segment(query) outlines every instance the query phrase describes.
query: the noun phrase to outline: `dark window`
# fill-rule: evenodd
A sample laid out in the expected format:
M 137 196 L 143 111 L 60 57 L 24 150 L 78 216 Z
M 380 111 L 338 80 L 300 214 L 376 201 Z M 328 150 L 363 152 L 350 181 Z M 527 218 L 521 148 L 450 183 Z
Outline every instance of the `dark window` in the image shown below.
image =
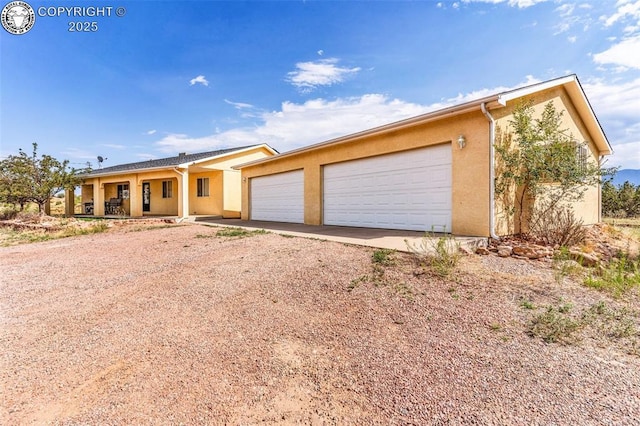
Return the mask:
M 168 180 L 170 181 L 163 181 L 162 184 L 162 198 L 172 198 L 173 194 L 172 187 L 172 181 Z
M 587 171 L 588 163 L 589 150 L 586 142 L 580 144 L 576 144 L 576 161 L 579 169 L 583 172 Z
M 129 184 L 118 184 L 117 187 L 117 198 L 121 199 L 125 199 L 129 197 L 128 196 Z
M 198 178 L 197 181 L 197 196 L 200 197 L 208 197 L 209 195 L 209 178 Z

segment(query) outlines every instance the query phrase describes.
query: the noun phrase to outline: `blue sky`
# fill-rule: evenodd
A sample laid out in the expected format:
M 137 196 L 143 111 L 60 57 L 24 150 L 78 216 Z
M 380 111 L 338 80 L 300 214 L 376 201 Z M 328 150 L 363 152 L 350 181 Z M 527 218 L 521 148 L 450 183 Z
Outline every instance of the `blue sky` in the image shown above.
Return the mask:
M 577 74 L 615 153 L 607 164 L 640 170 L 640 0 L 575 0 L 347 1 L 92 1 L 27 1 L 37 12 L 35 26 L 25 35 L 13 35 L 0 28 L 0 157 L 31 149 L 31 142 L 39 143 L 39 152 L 68 160 L 77 168 L 89 162 L 96 168 L 98 154 L 106 158 L 105 166 L 168 156 L 265 142 L 282 152 L 504 90 L 573 73 Z M 60 7 L 111 7 L 111 16 L 95 17 L 50 16 Z M 70 22 L 96 22 L 97 32 L 69 32 Z M 117 7 L 125 8 L 124 17 L 115 16 Z

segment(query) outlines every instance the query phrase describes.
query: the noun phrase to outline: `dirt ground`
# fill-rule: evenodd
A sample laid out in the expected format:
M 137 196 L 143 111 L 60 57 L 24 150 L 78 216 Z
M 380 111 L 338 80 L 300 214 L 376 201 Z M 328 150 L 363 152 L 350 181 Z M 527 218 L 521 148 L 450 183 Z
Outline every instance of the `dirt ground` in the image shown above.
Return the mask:
M 632 337 L 613 341 L 595 330 L 587 330 L 572 344 L 548 343 L 528 333 L 531 318 L 560 303 L 580 313 L 599 301 L 633 313 L 640 309 L 637 295 L 620 302 L 570 280 L 557 282 L 549 263 L 476 255 L 463 257 L 459 270 L 446 280 L 423 268 L 409 254 L 393 253 L 391 265 L 372 264 L 373 249 L 266 233 L 242 237 L 218 237 L 219 228 L 190 224 L 145 229 L 121 227 L 110 232 L 0 248 L 1 283 L 0 290 L 0 423 L 11 425 L 34 424 L 410 424 L 603 424 L 632 425 L 640 419 L 640 357 Z

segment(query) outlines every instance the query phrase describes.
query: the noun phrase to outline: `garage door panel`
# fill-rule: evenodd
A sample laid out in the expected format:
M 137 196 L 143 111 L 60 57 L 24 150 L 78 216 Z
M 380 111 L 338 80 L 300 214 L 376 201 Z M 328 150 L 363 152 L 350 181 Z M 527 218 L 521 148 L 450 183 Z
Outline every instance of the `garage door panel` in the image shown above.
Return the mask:
M 335 225 L 416 230 L 451 230 L 451 146 L 449 144 L 324 166 L 324 224 Z
M 251 180 L 251 220 L 259 220 L 299 223 L 304 223 L 304 178 L 302 169 L 296 171 L 253 178 Z

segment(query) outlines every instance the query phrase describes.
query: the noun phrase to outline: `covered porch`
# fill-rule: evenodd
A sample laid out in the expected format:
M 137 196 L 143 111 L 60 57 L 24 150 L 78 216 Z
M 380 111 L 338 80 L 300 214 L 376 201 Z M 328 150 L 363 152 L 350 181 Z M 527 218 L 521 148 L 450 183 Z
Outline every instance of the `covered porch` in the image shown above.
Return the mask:
M 240 173 L 236 171 L 208 169 L 202 167 L 195 166 L 183 171 L 175 169 L 170 171 L 113 176 L 96 177 L 86 180 L 80 187 L 80 206 L 74 206 L 74 191 L 69 191 L 65 208 L 67 215 L 106 217 L 110 216 L 121 217 L 156 217 L 160 216 L 184 218 L 191 216 L 240 217 L 240 194 L 232 188 L 240 186 Z

